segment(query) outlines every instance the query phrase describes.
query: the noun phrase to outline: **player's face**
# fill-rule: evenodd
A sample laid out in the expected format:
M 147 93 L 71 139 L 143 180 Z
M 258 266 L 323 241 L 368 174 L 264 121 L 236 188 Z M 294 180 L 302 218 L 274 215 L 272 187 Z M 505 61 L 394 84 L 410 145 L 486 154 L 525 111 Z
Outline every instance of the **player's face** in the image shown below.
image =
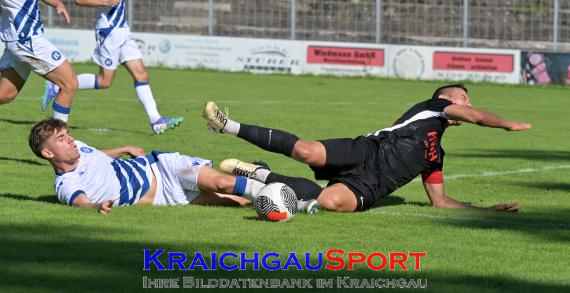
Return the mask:
M 451 101 L 455 104 L 458 105 L 464 106 L 471 107 L 471 105 L 470 100 L 468 94 L 464 90 L 459 88 L 455 88 L 452 92 L 450 96 Z
M 51 137 L 47 141 L 45 147 L 51 154 L 53 160 L 61 162 L 72 163 L 76 162 L 79 158 L 79 152 L 73 138 L 69 134 L 67 129 L 63 129 L 58 131 Z

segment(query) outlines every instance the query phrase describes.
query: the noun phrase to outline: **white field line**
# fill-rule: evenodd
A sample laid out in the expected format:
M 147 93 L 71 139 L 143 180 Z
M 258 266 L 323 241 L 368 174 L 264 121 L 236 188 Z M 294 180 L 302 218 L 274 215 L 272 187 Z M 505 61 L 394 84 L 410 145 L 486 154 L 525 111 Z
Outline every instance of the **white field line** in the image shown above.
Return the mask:
M 433 215 L 429 214 L 415 213 L 398 212 L 380 211 L 372 210 L 375 214 L 379 214 L 388 216 L 403 217 L 408 217 L 425 218 L 437 220 L 450 220 L 468 222 L 493 223 L 513 225 L 526 226 L 547 227 L 565 229 L 570 228 L 570 223 L 558 223 L 546 221 L 537 221 L 533 219 L 526 218 L 519 221 L 503 219 L 492 219 L 484 217 L 480 217 L 464 216 L 466 217 L 451 216 Z
M 566 169 L 570 169 L 570 165 L 552 165 L 539 168 L 525 168 L 513 170 L 499 171 L 485 171 L 481 173 L 465 174 L 444 175 L 444 180 L 450 180 L 466 178 L 479 177 L 495 177 L 515 174 L 534 173 L 545 172 L 553 170 Z M 419 182 L 421 178 L 417 177 L 419 178 L 414 179 L 414 182 Z

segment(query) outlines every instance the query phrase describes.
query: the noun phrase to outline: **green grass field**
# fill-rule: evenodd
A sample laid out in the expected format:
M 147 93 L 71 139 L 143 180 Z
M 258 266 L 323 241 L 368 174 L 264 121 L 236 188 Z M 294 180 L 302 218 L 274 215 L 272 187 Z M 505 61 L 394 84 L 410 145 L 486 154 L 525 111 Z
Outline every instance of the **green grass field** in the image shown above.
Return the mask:
M 122 292 L 142 290 L 143 277 L 154 278 L 263 278 L 272 279 L 313 278 L 335 279 L 344 276 L 359 279 L 427 279 L 427 290 L 434 292 L 570 292 L 570 149 L 569 99 L 568 88 L 537 88 L 478 84 L 468 85 L 473 105 L 499 113 L 502 117 L 531 122 L 535 127 L 531 131 L 514 133 L 468 125 L 448 129 L 442 141 L 446 151 L 445 170 L 448 195 L 479 206 L 515 201 L 523 208 L 518 214 L 432 209 L 419 181 L 410 183 L 367 212 L 350 214 L 321 212 L 313 216 L 299 215 L 287 224 L 256 221 L 254 209 L 194 206 L 164 207 L 116 207 L 110 216 L 58 204 L 53 193 L 54 172 L 47 163 L 35 157 L 28 147 L 27 134 L 34 123 L 52 114 L 39 112 L 43 80 L 33 75 L 16 101 L 0 108 L 0 292 L 38 291 L 47 292 Z M 168 116 L 182 115 L 186 119 L 179 128 L 160 136 L 153 136 L 142 108 L 136 98 L 130 77 L 121 69 L 112 88 L 104 91 L 78 91 L 70 115 L 71 135 L 98 148 L 135 145 L 151 150 L 175 151 L 211 159 L 218 163 L 228 157 L 267 161 L 277 172 L 313 178 L 307 167 L 283 156 L 265 152 L 234 137 L 209 133 L 201 116 L 203 103 L 210 99 L 230 108 L 230 116 L 239 121 L 288 130 L 305 139 L 353 137 L 388 126 L 413 104 L 426 98 L 442 83 L 363 78 L 303 77 L 210 72 L 205 71 L 150 69 L 151 83 L 162 114 Z M 143 249 L 173 252 L 185 252 L 189 258 L 202 251 L 207 261 L 211 252 L 282 253 L 325 253 L 330 249 L 342 249 L 348 252 L 428 252 L 421 260 L 421 271 L 386 270 L 372 271 L 364 264 L 355 264 L 355 270 L 330 271 L 324 268 L 318 271 L 254 271 L 252 267 L 244 271 L 158 271 L 153 265 L 151 271 L 143 271 Z M 95 65 L 76 65 L 76 73 L 95 72 Z M 160 259 L 166 264 L 165 252 Z

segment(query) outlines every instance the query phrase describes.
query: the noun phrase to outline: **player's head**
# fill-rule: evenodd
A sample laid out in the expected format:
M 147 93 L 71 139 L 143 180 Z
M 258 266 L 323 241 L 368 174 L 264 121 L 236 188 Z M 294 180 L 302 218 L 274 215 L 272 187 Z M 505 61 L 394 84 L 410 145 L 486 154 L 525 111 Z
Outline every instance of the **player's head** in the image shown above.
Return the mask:
M 29 146 L 36 156 L 50 161 L 61 162 L 71 162 L 77 160 L 79 157 L 79 153 L 73 139 L 68 132 L 67 124 L 60 119 L 50 118 L 37 123 L 32 129 L 29 136 Z
M 433 92 L 432 98 L 436 99 L 439 98 L 450 100 L 454 104 L 471 107 L 470 98 L 469 100 L 468 92 L 467 88 L 462 84 L 451 84 L 440 87 Z

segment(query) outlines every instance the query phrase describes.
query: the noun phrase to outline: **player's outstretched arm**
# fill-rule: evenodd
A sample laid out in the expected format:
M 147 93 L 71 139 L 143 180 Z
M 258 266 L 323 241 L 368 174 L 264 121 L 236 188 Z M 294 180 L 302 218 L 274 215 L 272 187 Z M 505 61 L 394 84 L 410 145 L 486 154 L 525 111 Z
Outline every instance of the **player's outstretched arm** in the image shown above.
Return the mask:
M 89 200 L 85 194 L 79 194 L 73 201 L 71 206 L 85 208 L 89 208 L 98 210 L 101 214 L 107 214 L 111 212 L 112 206 L 114 202 L 113 200 L 108 200 L 98 204 L 97 203 L 93 203 Z
M 490 211 L 502 211 L 515 212 L 519 210 L 519 207 L 517 203 L 501 204 L 494 205 L 490 207 L 486 208 L 482 208 L 478 207 L 458 201 L 450 197 L 445 194 L 444 183 L 436 183 L 438 184 L 428 183 L 424 182 L 423 185 L 433 207 L 444 208 L 453 208 L 474 209 Z
M 74 0 L 75 4 L 80 6 L 93 7 L 100 7 L 109 6 L 109 7 L 118 5 L 120 2 L 120 0 Z
M 123 147 L 101 150 L 104 153 L 109 156 L 113 158 L 117 158 L 123 155 L 129 155 L 133 157 L 137 157 L 146 155 L 145 154 L 144 149 L 134 146 L 123 146 Z
M 511 120 L 502 119 L 497 115 L 491 112 L 471 108 L 466 106 L 456 105 L 450 105 L 445 108 L 444 111 L 448 119 L 462 121 L 475 124 L 482 126 L 494 128 L 501 128 L 510 131 L 518 131 L 532 128 L 532 124 Z
M 59 0 L 41 0 L 45 3 L 55 8 L 57 13 L 63 15 L 63 16 L 65 19 L 67 24 L 69 24 L 71 23 L 70 16 L 64 4 Z

